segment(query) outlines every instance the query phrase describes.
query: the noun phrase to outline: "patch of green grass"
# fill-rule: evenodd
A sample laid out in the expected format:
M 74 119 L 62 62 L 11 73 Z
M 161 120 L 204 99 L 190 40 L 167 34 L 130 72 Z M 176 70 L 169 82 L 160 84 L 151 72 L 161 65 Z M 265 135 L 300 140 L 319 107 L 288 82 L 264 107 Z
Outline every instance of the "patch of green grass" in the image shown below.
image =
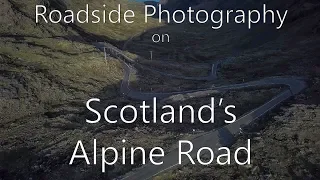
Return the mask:
M 29 42 L 33 43 L 40 46 L 44 46 L 49 48 L 54 51 L 62 51 L 66 53 L 79 53 L 83 52 L 98 51 L 91 45 L 90 45 L 78 42 L 65 40 L 64 39 L 46 38 L 40 38 L 42 39 L 36 38 L 26 38 L 26 41 Z
M 117 24 L 110 23 L 110 22 L 94 24 L 91 23 L 87 24 L 80 24 L 78 25 L 88 32 L 98 35 L 103 35 L 111 39 L 118 40 L 126 40 L 137 34 L 141 34 L 144 30 L 157 27 L 162 25 L 157 22 L 157 21 L 153 19 L 149 19 L 148 23 L 145 23 L 144 20 L 143 4 L 133 2 L 129 2 L 126 0 L 106 1 L 108 0 L 100 1 L 94 1 L 92 0 L 88 2 L 87 0 L 79 0 L 70 2 L 69 6 L 71 9 L 78 10 L 85 7 L 85 4 L 89 4 L 92 9 L 96 9 L 101 11 L 105 10 L 109 12 L 114 9 L 117 9 L 118 4 L 121 4 L 121 11 L 124 12 L 129 9 L 135 11 L 134 23 L 131 24 L 121 20 L 121 23 Z M 103 4 L 107 5 L 104 9 Z M 114 18 L 116 17 L 111 17 Z
M 83 44 L 64 40 L 50 39 L 43 38 L 45 39 L 32 39 L 36 46 L 31 46 L 26 44 L 18 44 L 10 42 L 5 43 L 4 47 L 0 49 L 0 53 L 9 55 L 17 63 L 21 63 L 30 66 L 35 66 L 43 70 L 47 70 L 62 78 L 73 79 L 89 79 L 91 78 L 99 80 L 106 78 L 109 79 L 113 76 L 121 76 L 121 68 L 116 61 L 104 61 L 103 53 L 95 50 L 93 46 Z M 43 45 L 49 47 L 47 48 L 41 47 Z

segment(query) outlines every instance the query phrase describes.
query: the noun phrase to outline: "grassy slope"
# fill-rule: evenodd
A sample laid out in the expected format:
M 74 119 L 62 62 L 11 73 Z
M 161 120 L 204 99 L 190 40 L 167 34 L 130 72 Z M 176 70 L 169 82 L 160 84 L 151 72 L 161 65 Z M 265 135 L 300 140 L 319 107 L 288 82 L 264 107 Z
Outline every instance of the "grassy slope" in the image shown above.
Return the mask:
M 94 47 L 83 42 L 76 42 L 69 40 L 58 38 L 59 36 L 78 35 L 75 31 L 66 29 L 60 25 L 36 25 L 33 21 L 32 12 L 33 3 L 19 3 L 12 1 L 4 1 L 2 6 L 3 10 L 1 15 L 3 20 L 1 31 L 2 37 L 0 42 L 2 47 L 0 51 L 2 56 L 1 60 L 4 79 L 15 79 L 16 83 L 24 85 L 21 88 L 28 92 L 26 98 L 33 98 L 33 96 L 39 96 L 39 105 L 48 104 L 52 105 L 73 99 L 80 99 L 98 92 L 107 85 L 114 85 L 118 84 L 122 75 L 121 65 L 115 61 L 104 62 L 102 53 L 98 52 Z M 8 85 L 13 87 L 17 84 L 3 84 L 7 89 Z M 20 91 L 24 91 L 18 88 L 16 96 L 20 97 Z M 23 76 L 22 80 L 16 79 Z
M 111 40 L 122 41 L 142 32 L 147 29 L 161 25 L 152 19 L 148 23 L 144 23 L 144 10 L 142 4 L 126 1 L 128 0 L 104 1 L 98 1 L 94 0 L 86 1 L 83 0 L 79 1 L 73 0 L 67 1 L 61 5 L 57 5 L 56 1 L 61 2 L 60 0 L 45 0 L 39 3 L 39 1 L 35 0 L 26 2 L 24 1 L 10 0 L 8 1 L 4 0 L 4 5 L 2 13 L 3 17 L 8 17 L 2 19 L 3 23 L 0 33 L 11 34 L 28 35 L 39 36 L 37 35 L 48 36 L 52 35 L 57 36 L 75 35 L 74 29 L 72 27 L 66 28 L 62 26 L 42 23 L 37 27 L 35 23 L 35 4 L 43 4 L 47 6 L 49 10 L 58 9 L 62 12 L 67 9 L 71 9 L 75 12 L 84 9 L 86 4 L 89 4 L 91 10 L 106 10 L 107 13 L 117 8 L 117 4 L 121 4 L 122 12 L 129 9 L 133 10 L 135 13 L 135 23 L 128 24 L 123 21 L 119 24 L 106 23 L 92 24 L 93 23 L 85 24 L 80 24 L 76 23 L 76 25 L 86 32 L 97 36 L 101 35 Z M 11 11 L 8 5 L 10 5 L 14 11 Z M 20 23 L 22 19 L 25 23 Z M 103 8 L 104 3 L 107 7 Z M 65 30 L 68 30 L 67 34 Z
M 147 23 L 144 22 L 144 8 L 142 4 L 138 4 L 133 2 L 128 2 L 127 0 L 107 1 L 94 1 L 96 0 L 86 1 L 82 0 L 80 1 L 74 1 L 70 2 L 68 7 L 75 10 L 79 10 L 84 8 L 87 3 L 89 4 L 92 9 L 102 10 L 106 10 L 108 12 L 113 9 L 117 9 L 118 4 L 121 4 L 121 11 L 122 13 L 129 9 L 134 11 L 135 13 L 134 23 L 130 24 L 126 23 L 122 19 L 120 24 L 113 24 L 108 22 L 104 24 L 103 23 L 95 24 L 83 24 L 78 26 L 82 27 L 86 31 L 90 32 L 97 35 L 102 35 L 114 40 L 122 41 L 126 40 L 135 35 L 142 33 L 146 29 L 156 27 L 161 25 L 152 19 Z M 103 4 L 107 5 L 103 8 Z

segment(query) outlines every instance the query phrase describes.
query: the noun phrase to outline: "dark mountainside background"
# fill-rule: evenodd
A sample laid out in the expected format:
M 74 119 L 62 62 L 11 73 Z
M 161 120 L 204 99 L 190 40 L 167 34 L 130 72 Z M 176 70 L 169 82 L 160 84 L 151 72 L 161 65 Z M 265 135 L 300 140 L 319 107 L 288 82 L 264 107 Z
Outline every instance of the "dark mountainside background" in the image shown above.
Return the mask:
M 125 0 L 104 1 L 108 9 L 116 8 L 118 3 L 122 4 L 124 9 L 134 9 L 138 20 L 133 24 L 73 24 L 75 25 L 35 23 L 35 4 L 42 4 L 52 9 L 82 9 L 87 2 L 94 8 L 101 9 L 102 1 L 94 0 L 46 0 L 36 1 L 0 0 L 0 81 L 0 179 L 8 180 L 15 179 L 112 179 L 122 175 L 140 165 L 128 166 L 117 165 L 108 167 L 108 173 L 102 174 L 100 166 L 86 166 L 84 162 L 78 162 L 72 166 L 68 164 L 77 141 L 83 139 L 87 152 L 92 157 L 92 139 L 96 138 L 101 145 L 122 148 L 121 139 L 129 139 L 127 146 L 141 146 L 148 150 L 156 146 L 170 149 L 180 139 L 195 137 L 192 128 L 202 133 L 216 127 L 197 124 L 193 126 L 189 124 L 165 126 L 161 124 L 146 126 L 140 123 L 130 125 L 120 124 L 112 125 L 102 122 L 96 125 L 85 124 L 85 118 L 95 116 L 85 110 L 85 102 L 93 96 L 102 99 L 99 111 L 111 104 L 121 105 L 142 103 L 122 96 L 119 89 L 124 74 L 122 65 L 116 58 L 108 57 L 104 62 L 104 55 L 91 44 L 97 41 L 104 41 L 122 49 L 124 53 L 144 65 L 163 71 L 180 75 L 202 76 L 208 73 L 213 62 L 224 61 L 218 73 L 219 78 L 214 82 L 214 86 L 246 82 L 272 76 L 297 76 L 305 78 L 309 86 L 304 92 L 286 102 L 263 118 L 250 129 L 249 137 L 253 139 L 252 152 L 253 165 L 242 167 L 234 165 L 224 167 L 212 165 L 208 166 L 186 166 L 158 175 L 155 179 L 173 180 L 186 179 L 320 179 L 320 140 L 320 108 L 319 103 L 320 73 L 320 4 L 318 0 L 289 0 L 285 1 L 271 0 L 262 1 L 210 0 L 168 0 L 160 2 L 169 10 L 182 9 L 192 6 L 203 9 L 252 9 L 266 3 L 269 8 L 289 9 L 285 26 L 280 31 L 271 25 L 256 25 L 249 31 L 245 26 L 230 24 L 217 31 L 213 31 L 210 24 L 158 24 L 156 20 L 151 20 L 147 25 L 143 21 L 143 4 Z M 212 86 L 211 82 L 181 80 L 163 76 L 147 70 L 140 69 L 130 80 L 133 88 L 149 91 L 166 92 L 199 88 Z M 241 115 L 264 103 L 280 91 L 282 87 L 267 87 L 263 89 L 251 89 L 214 95 L 224 97 L 228 101 L 237 105 L 237 113 Z M 172 39 L 170 44 L 153 44 L 150 39 L 153 33 L 169 33 Z M 196 105 L 205 103 L 205 98 L 191 99 L 184 95 L 171 98 L 179 103 L 190 103 Z M 233 148 L 241 146 L 248 137 L 244 136 L 239 138 Z M 154 53 L 154 61 L 149 61 L 151 49 Z

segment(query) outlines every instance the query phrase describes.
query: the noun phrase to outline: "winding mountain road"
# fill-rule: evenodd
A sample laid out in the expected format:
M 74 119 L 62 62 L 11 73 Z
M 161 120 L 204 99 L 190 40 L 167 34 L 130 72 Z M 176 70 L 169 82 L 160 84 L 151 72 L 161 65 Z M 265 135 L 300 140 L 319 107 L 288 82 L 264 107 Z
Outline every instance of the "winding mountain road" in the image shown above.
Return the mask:
M 160 99 L 169 97 L 173 95 L 191 93 L 195 92 L 213 90 L 220 91 L 241 89 L 251 87 L 260 87 L 272 85 L 283 85 L 288 87 L 288 88 L 272 99 L 264 104 L 241 117 L 237 121 L 232 124 L 226 125 L 223 127 L 208 132 L 192 140 L 194 150 L 190 154 L 192 158 L 196 158 L 196 151 L 203 147 L 208 147 L 214 149 L 225 146 L 231 146 L 235 141 L 235 136 L 241 133 L 241 129 L 247 126 L 277 106 L 284 101 L 297 94 L 307 87 L 302 78 L 296 77 L 271 77 L 249 82 L 204 89 L 198 89 L 194 90 L 165 93 L 142 92 L 131 89 L 129 81 L 132 70 L 133 72 L 133 67 L 128 64 L 131 63 L 136 63 L 125 55 L 119 50 L 113 47 L 108 47 L 110 52 L 113 56 L 122 60 L 125 74 L 121 86 L 121 92 L 128 97 L 139 100 L 150 100 L 156 97 Z M 150 179 L 158 174 L 167 170 L 176 168 L 178 165 L 178 149 L 175 149 L 164 156 L 161 160 L 163 164 L 159 166 L 154 165 L 150 163 L 145 165 L 130 172 L 119 179 L 139 180 Z M 188 164 L 190 160 L 184 155 L 182 159 L 182 164 Z M 211 73 L 216 75 L 210 80 L 216 79 L 217 64 Z M 99 49 L 104 48 L 103 44 L 99 43 L 94 45 Z M 188 147 L 182 147 L 185 152 Z M 162 74 L 166 76 L 166 73 Z

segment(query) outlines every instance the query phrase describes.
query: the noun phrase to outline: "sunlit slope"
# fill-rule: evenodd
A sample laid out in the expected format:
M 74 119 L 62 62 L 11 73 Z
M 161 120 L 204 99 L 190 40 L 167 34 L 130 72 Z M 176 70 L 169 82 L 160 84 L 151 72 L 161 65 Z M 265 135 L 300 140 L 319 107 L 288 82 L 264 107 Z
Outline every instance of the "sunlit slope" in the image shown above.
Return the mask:
M 144 7 L 142 3 L 136 3 L 131 1 L 123 0 L 108 1 L 106 0 L 102 1 L 94 0 L 84 1 L 86 0 L 71 0 L 67 1 L 57 0 L 44 0 L 40 1 L 36 0 L 28 1 L 8 0 L 0 0 L 4 2 L 1 13 L 1 25 L 0 32 L 3 34 L 19 34 L 37 36 L 41 35 L 46 36 L 51 36 L 74 35 L 80 30 L 92 35 L 105 37 L 111 40 L 126 40 L 132 36 L 142 32 L 146 29 L 161 25 L 153 20 L 151 20 L 147 23 L 144 22 Z M 106 10 L 107 13 L 118 8 L 118 4 L 121 4 L 121 9 L 122 13 L 129 9 L 134 11 L 135 14 L 134 23 L 130 24 L 123 21 L 123 13 L 121 23 L 114 24 L 109 22 L 96 24 L 90 23 L 82 24 L 78 23 L 72 24 L 66 24 L 62 23 L 58 24 L 46 23 L 42 20 L 40 24 L 35 23 L 35 10 L 36 5 L 42 5 L 46 6 L 48 10 L 59 10 L 63 12 L 68 9 L 72 10 L 76 13 L 80 10 L 85 10 L 87 3 L 90 7 L 89 11 L 96 10 Z M 106 4 L 106 8 L 102 6 Z
M 121 4 L 121 12 L 123 13 L 127 10 L 133 10 L 135 14 L 134 20 L 134 23 L 126 23 L 123 19 L 123 14 L 122 14 L 121 24 L 114 24 L 109 22 L 103 23 L 94 24 L 88 23 L 90 24 L 82 24 L 78 26 L 82 27 L 85 31 L 100 35 L 107 36 L 108 38 L 118 40 L 126 40 L 135 35 L 141 33 L 145 30 L 156 27 L 161 25 L 155 20 L 149 18 L 148 23 L 145 23 L 144 11 L 144 7 L 142 3 L 137 3 L 130 1 L 125 0 L 107 1 L 98 1 L 94 0 L 88 1 L 84 0 L 74 1 L 68 6 L 75 10 L 80 10 L 80 8 L 84 8 L 87 3 L 89 4 L 92 9 L 96 9 L 101 11 L 105 9 L 107 13 L 114 9 L 118 9 L 118 5 Z M 103 4 L 107 5 L 104 9 Z M 113 15 L 112 18 L 116 18 Z

